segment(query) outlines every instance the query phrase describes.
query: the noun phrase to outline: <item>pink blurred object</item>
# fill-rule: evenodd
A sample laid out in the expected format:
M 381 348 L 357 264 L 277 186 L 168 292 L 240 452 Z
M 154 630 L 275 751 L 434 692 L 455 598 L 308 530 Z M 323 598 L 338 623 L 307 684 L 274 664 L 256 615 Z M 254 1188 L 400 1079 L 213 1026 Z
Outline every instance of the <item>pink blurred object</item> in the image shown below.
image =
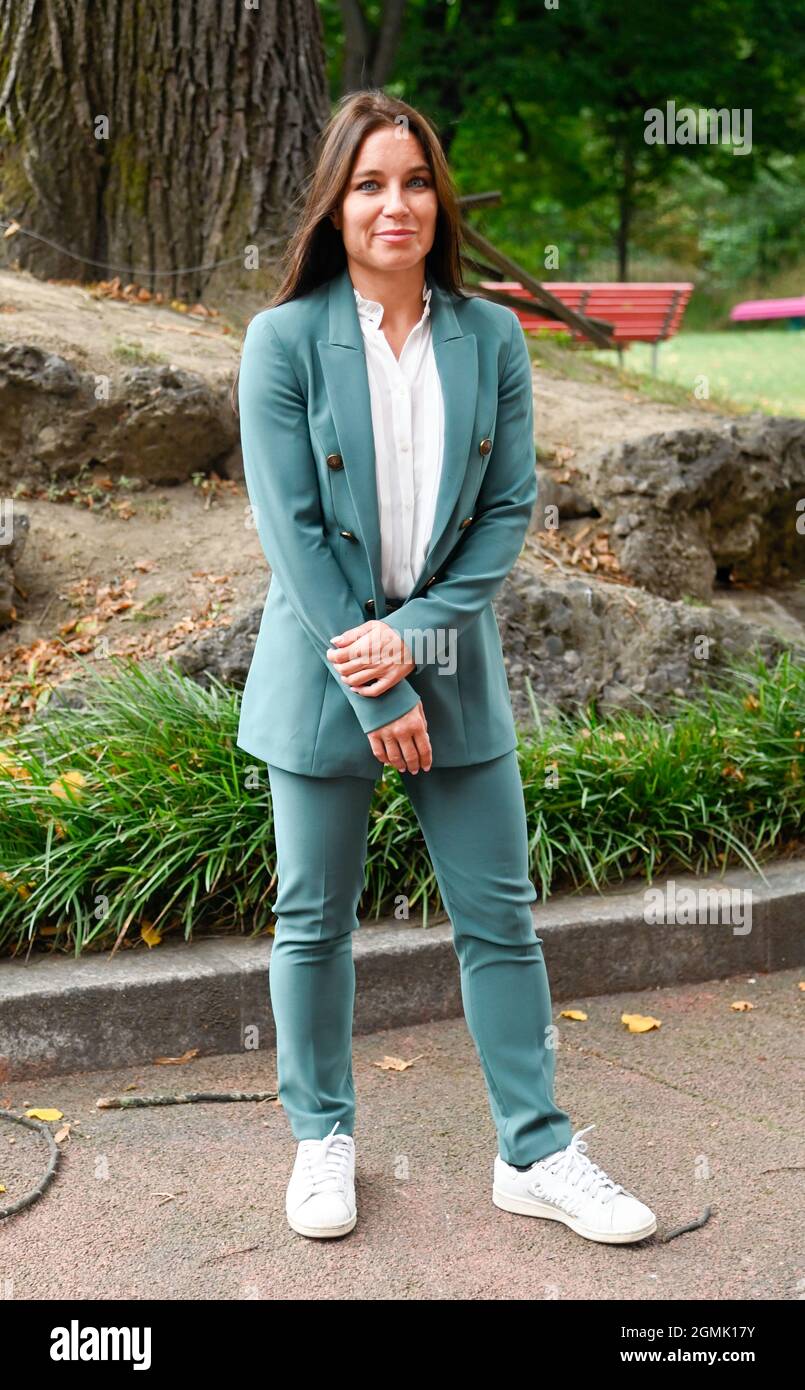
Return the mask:
M 805 296 L 787 298 L 746 301 L 734 306 L 730 313 L 730 319 L 735 321 L 792 318 L 805 317 Z

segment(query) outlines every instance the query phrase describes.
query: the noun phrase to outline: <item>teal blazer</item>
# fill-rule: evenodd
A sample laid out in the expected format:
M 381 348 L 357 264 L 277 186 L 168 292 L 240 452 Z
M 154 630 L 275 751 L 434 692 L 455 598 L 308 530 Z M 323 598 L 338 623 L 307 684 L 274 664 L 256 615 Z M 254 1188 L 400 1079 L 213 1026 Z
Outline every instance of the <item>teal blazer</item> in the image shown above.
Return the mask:
M 238 392 L 244 472 L 254 522 L 272 577 L 241 702 L 237 744 L 249 754 L 285 769 L 314 776 L 356 775 L 375 779 L 382 770 L 366 735 L 423 702 L 435 767 L 464 765 L 492 759 L 516 747 L 517 739 L 499 632 L 492 601 L 520 553 L 537 495 L 531 367 L 523 331 L 513 310 L 479 297 L 464 298 L 442 289 L 429 275 L 432 341 L 444 399 L 444 454 L 433 529 L 424 568 L 403 604 L 389 613 L 381 584 L 381 549 L 370 394 L 363 340 L 350 276 L 347 269 L 303 297 L 256 313 L 248 325 L 243 345 Z M 326 655 L 332 637 L 373 618 L 381 619 L 405 637 L 417 666 L 383 695 L 367 696 L 345 687 Z

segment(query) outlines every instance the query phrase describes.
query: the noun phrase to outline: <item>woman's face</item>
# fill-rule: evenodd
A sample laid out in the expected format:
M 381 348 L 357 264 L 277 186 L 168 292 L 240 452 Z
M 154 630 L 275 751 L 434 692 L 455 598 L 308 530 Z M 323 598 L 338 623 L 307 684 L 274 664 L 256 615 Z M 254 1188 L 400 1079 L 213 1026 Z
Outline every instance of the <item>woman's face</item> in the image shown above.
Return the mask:
M 438 204 L 432 176 L 418 138 L 401 126 L 381 128 L 367 135 L 359 149 L 340 209 L 334 216 L 335 225 L 341 230 L 348 258 L 354 263 L 373 271 L 410 269 L 423 261 L 434 242 Z

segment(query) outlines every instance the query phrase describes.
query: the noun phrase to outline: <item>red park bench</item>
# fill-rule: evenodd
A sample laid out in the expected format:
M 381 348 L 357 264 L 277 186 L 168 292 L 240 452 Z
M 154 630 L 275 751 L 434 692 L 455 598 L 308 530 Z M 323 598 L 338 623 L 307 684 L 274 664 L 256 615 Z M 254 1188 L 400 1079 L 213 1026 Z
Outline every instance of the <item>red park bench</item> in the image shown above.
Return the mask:
M 658 345 L 678 332 L 684 312 L 693 289 L 693 283 L 673 282 L 562 282 L 546 281 L 544 287 L 561 302 L 578 313 L 612 324 L 615 344 L 621 365 L 623 348 L 636 341 L 652 343 L 652 370 L 656 375 Z M 543 329 L 558 332 L 568 332 L 581 345 L 588 341 L 582 335 L 557 319 L 545 317 L 539 305 L 519 282 L 480 281 L 480 287 L 505 292 L 529 302 L 533 307 L 515 311 L 525 332 Z

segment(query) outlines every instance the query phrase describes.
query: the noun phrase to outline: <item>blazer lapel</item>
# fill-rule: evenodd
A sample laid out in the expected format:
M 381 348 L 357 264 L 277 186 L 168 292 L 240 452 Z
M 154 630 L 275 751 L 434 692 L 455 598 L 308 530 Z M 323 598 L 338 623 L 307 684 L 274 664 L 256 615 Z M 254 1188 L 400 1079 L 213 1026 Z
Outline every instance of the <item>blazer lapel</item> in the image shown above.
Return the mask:
M 329 403 L 341 449 L 345 472 L 371 569 L 376 617 L 386 613 L 381 574 L 381 543 L 376 478 L 376 466 L 368 376 L 362 332 L 349 273 L 347 267 L 331 280 L 329 294 L 329 340 L 317 342 Z M 440 563 L 442 543 L 466 473 L 473 435 L 478 389 L 478 358 L 475 334 L 463 334 L 448 294 L 426 275 L 427 284 L 433 291 L 430 302 L 432 343 L 444 401 L 444 441 L 442 466 L 431 539 L 425 563 L 410 596 L 419 591 Z

